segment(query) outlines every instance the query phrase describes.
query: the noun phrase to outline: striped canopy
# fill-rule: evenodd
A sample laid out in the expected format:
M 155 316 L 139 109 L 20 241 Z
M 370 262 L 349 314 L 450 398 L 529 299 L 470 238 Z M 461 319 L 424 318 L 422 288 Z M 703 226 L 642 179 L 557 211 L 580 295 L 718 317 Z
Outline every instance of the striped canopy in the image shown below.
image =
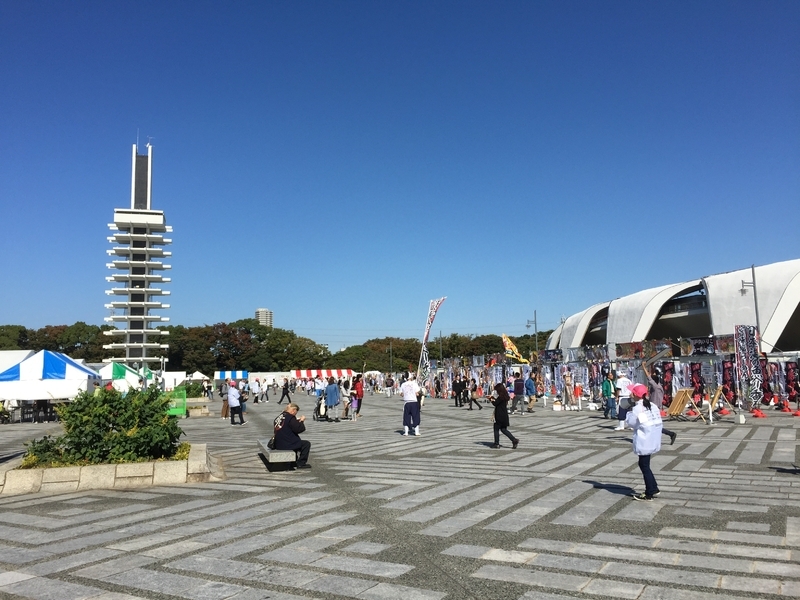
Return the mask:
M 214 378 L 216 380 L 230 379 L 239 380 L 247 379 L 249 376 L 248 371 L 215 371 Z
M 349 378 L 353 376 L 354 372 L 352 369 L 328 370 L 320 369 L 313 369 L 309 370 L 296 370 L 292 371 L 293 377 L 297 379 L 305 379 L 319 377 L 327 378 L 328 377 L 333 377 L 338 378 L 345 377 Z
M 98 373 L 63 354 L 42 350 L 0 373 L 0 400 L 37 400 L 74 398 L 79 392 L 87 390 L 89 381 L 99 381 L 100 377 Z
M 0 382 L 43 380 L 57 380 L 74 379 L 99 378 L 99 374 L 93 370 L 60 353 L 43 350 L 0 373 Z

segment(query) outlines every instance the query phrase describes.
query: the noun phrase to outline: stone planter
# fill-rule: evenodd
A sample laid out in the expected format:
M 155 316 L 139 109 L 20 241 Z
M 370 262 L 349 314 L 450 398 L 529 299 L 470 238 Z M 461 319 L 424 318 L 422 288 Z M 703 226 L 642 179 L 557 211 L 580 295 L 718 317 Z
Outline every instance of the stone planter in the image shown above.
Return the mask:
M 0 473 L 0 494 L 5 495 L 29 494 L 43 492 L 69 492 L 96 489 L 125 489 L 164 485 L 174 485 L 219 480 L 223 475 L 214 460 L 208 453 L 206 444 L 192 444 L 188 460 L 178 461 L 157 461 L 142 463 L 132 463 L 93 465 L 78 467 L 62 467 L 58 468 L 10 470 Z

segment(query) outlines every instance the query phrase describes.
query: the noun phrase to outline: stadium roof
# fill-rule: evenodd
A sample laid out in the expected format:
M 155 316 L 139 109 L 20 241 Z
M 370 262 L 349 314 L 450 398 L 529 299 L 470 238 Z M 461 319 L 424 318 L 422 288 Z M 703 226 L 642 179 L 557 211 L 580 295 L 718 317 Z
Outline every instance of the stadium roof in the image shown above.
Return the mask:
M 569 317 L 551 334 L 547 344 L 548 349 L 577 347 L 591 345 L 634 342 L 654 339 L 734 334 L 734 325 L 757 325 L 754 293 L 756 292 L 763 350 L 768 351 L 800 351 L 800 258 L 754 268 L 756 281 L 753 287 L 753 270 L 749 268 L 645 290 L 607 302 L 597 304 Z

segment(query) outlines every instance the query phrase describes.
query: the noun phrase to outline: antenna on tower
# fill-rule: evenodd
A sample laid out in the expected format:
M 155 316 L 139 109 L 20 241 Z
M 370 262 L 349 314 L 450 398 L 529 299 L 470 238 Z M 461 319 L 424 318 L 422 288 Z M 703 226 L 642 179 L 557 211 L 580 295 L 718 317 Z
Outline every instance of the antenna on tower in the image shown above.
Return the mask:
M 151 142 L 154 137 L 152 136 L 147 136 L 148 142 L 147 141 L 147 146 L 149 147 L 151 146 Z
M 139 147 L 139 129 L 137 126 L 136 148 L 138 155 Z

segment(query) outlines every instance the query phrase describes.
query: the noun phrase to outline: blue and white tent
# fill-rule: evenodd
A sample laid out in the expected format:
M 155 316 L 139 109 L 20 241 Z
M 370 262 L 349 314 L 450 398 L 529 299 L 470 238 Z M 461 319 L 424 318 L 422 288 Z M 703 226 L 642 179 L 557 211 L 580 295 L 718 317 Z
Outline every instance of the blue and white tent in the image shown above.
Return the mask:
M 248 379 L 248 371 L 238 370 L 234 370 L 232 371 L 215 371 L 214 378 L 215 380 L 232 379 L 236 381 Z
M 93 370 L 60 353 L 42 350 L 0 373 L 0 400 L 24 400 L 69 399 L 88 389 L 91 381 L 100 381 L 100 375 Z

